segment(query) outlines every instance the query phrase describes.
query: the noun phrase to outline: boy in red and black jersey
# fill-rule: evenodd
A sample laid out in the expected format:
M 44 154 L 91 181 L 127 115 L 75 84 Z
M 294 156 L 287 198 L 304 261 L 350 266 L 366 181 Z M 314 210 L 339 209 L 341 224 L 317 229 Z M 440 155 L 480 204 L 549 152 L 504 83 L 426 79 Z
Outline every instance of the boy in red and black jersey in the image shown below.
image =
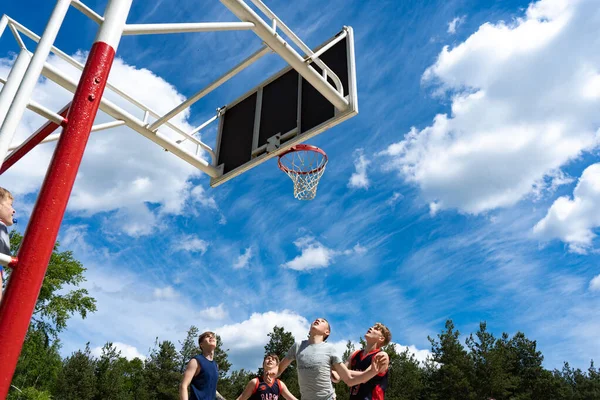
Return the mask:
M 277 355 L 271 354 L 265 357 L 263 361 L 263 376 L 252 379 L 247 385 L 242 394 L 236 400 L 278 400 L 280 394 L 287 400 L 299 400 L 290 393 L 285 384 L 276 378 L 278 373 L 279 359 Z
M 364 371 L 370 366 L 375 355 L 383 353 L 385 358 L 385 362 L 389 363 L 389 356 L 380 349 L 391 341 L 391 333 L 387 327 L 381 323 L 377 323 L 368 330 L 364 337 L 366 342 L 366 349 L 355 351 L 346 362 L 348 368 L 353 371 Z M 388 371 L 387 369 L 368 381 L 359 385 L 352 386 L 350 390 L 350 400 L 384 400 L 385 391 L 388 385 Z M 340 381 L 334 372 L 331 379 L 335 382 Z

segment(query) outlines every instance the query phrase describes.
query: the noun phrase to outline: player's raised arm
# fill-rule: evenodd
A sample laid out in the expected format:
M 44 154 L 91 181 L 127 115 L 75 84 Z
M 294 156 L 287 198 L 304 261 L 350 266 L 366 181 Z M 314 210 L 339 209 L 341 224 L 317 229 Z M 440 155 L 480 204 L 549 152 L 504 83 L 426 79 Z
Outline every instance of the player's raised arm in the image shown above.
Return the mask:
M 257 386 L 259 378 L 255 378 L 251 380 L 250 380 L 243 391 L 236 400 L 247 400 L 251 397 L 255 390 Z
M 389 358 L 386 353 L 382 352 L 374 357 L 372 365 L 365 371 L 351 371 L 342 363 L 333 364 L 333 367 L 341 379 L 349 386 L 354 386 L 366 382 L 374 377 L 379 373 L 387 370 L 389 363 Z
M 279 383 L 281 394 L 286 400 L 299 400 L 290 392 L 285 384 L 279 380 Z
M 278 369 L 278 375 L 276 376 L 281 376 L 281 375 L 291 363 L 294 360 L 291 360 L 286 357 L 280 362 Z

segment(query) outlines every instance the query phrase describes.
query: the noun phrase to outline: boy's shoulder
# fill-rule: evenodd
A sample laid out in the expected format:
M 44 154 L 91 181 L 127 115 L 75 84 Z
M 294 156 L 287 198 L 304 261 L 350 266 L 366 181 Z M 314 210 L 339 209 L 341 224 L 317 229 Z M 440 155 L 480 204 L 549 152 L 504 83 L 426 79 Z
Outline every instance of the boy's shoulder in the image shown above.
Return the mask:
M 10 239 L 7 226 L 0 221 L 0 253 L 4 254 L 11 255 L 10 246 Z

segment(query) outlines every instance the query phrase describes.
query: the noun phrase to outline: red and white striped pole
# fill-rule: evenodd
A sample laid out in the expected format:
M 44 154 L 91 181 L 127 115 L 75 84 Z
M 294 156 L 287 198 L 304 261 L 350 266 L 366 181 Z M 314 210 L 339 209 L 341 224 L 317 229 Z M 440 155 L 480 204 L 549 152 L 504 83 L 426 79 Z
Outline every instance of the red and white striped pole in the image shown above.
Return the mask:
M 109 0 L 102 23 L 89 55 L 67 117 L 68 122 L 61 135 L 41 189 L 22 242 L 18 256 L 18 263 L 13 272 L 0 306 L 0 399 L 6 398 L 28 328 L 70 195 L 99 105 L 131 5 L 132 0 Z

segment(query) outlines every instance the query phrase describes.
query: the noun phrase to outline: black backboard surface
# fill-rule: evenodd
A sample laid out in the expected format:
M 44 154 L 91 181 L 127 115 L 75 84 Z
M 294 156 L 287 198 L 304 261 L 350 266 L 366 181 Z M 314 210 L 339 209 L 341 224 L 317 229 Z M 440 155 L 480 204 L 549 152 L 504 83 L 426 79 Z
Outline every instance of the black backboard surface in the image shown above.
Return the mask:
M 216 186 L 273 157 L 295 144 L 302 142 L 358 113 L 356 94 L 353 37 L 352 28 L 345 28 L 346 36 L 318 57 L 341 79 L 345 98 L 351 103 L 348 110 L 340 112 L 317 90 L 289 66 L 227 106 L 224 113 L 221 117 L 217 142 L 217 166 L 223 166 L 223 176 L 211 179 L 211 186 Z M 313 61 L 311 65 L 319 74 L 323 71 Z M 328 81 L 335 87 L 332 79 L 328 76 Z

